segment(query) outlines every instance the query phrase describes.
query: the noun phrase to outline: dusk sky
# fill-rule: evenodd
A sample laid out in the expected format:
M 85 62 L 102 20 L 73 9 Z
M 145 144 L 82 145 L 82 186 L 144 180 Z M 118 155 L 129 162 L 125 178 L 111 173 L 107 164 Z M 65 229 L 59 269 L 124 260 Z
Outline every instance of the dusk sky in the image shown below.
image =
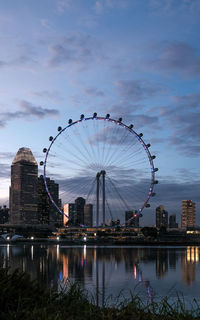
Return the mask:
M 41 150 L 49 145 L 48 136 L 55 136 L 58 125 L 65 126 L 69 118 L 77 121 L 82 113 L 89 117 L 96 111 L 100 117 L 110 113 L 113 118 L 122 117 L 125 124 L 133 123 L 136 131 L 144 133 L 144 141 L 151 144 L 151 153 L 157 155 L 154 164 L 159 170 L 156 176 L 159 182 L 155 189 L 157 196 L 151 199 L 151 209 L 144 209 L 144 221 L 155 224 L 155 208 L 162 203 L 169 214 L 176 213 L 180 223 L 181 203 L 182 199 L 191 199 L 196 202 L 197 223 L 200 224 L 200 21 L 200 0 L 194 0 L 56 0 L 0 0 L 0 36 L 1 40 L 0 61 L 0 122 L 1 138 L 0 161 L 0 204 L 8 204 L 10 177 L 10 168 L 13 158 L 20 147 L 30 147 L 38 163 L 45 157 Z

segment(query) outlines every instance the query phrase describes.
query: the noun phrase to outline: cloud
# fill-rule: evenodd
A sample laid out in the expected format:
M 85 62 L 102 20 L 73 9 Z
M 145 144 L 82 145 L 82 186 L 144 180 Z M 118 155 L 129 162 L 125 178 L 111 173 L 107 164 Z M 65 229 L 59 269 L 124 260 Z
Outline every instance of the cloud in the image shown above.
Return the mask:
M 84 64 L 90 60 L 88 59 L 92 59 L 92 54 L 90 42 L 91 40 L 90 36 L 86 36 L 74 35 L 76 36 L 71 36 L 65 37 L 58 43 L 51 46 L 50 49 L 51 53 L 51 57 L 48 62 L 48 66 L 52 67 L 56 67 L 63 64 L 76 62 L 74 63 Z
M 199 0 L 183 1 L 163 0 L 162 2 L 158 0 L 149 0 L 149 6 L 153 13 L 161 14 L 162 13 L 167 14 L 171 16 L 176 15 L 178 14 L 179 16 L 184 14 L 184 17 L 190 18 L 191 15 L 194 20 L 195 15 L 197 17 L 199 16 L 200 8 L 200 4 Z
M 14 159 L 15 153 L 11 152 L 0 152 L 0 159 L 9 160 Z
M 99 0 L 95 2 L 94 9 L 97 14 L 101 14 L 105 9 L 125 9 L 129 7 L 132 3 L 132 1 L 130 0 Z
M 58 91 L 56 90 L 51 91 L 47 90 L 44 90 L 40 91 L 32 91 L 31 94 L 32 95 L 36 97 L 47 99 L 51 100 L 55 102 L 63 100 L 63 99 Z
M 88 88 L 84 90 L 84 94 L 90 96 L 102 97 L 104 96 L 104 92 L 95 88 L 91 88 L 93 87 L 89 88 Z
M 47 61 L 47 67 L 51 68 L 55 68 L 60 67 L 64 65 L 68 65 L 68 72 L 72 70 L 82 71 L 87 69 L 95 63 L 98 65 L 99 63 L 103 63 L 106 59 L 105 55 L 102 53 L 100 41 L 89 35 L 86 34 L 76 33 L 71 34 L 71 35 L 63 37 L 55 42 L 49 44 L 49 48 L 50 56 Z
M 183 154 L 188 157 L 194 156 L 198 156 L 200 153 L 199 136 L 200 138 L 200 125 L 199 127 L 200 119 L 200 94 L 187 94 L 189 95 L 177 96 L 172 96 L 171 99 L 172 103 L 166 107 L 161 109 L 161 117 L 167 122 L 171 129 L 171 135 L 170 133 L 169 143 L 172 145 Z
M 9 178 L 10 176 L 10 165 L 2 163 L 0 163 L 0 178 Z
M 60 12 L 61 14 L 63 13 L 70 8 L 72 4 L 71 0 L 56 0 L 56 8 L 59 14 Z
M 154 54 L 157 57 L 156 60 L 152 59 L 145 64 L 147 68 L 159 71 L 177 72 L 187 77 L 200 77 L 200 57 L 196 49 L 188 44 L 181 42 L 163 42 L 158 45 L 155 49 Z
M 130 100 L 130 99 L 135 102 L 154 96 L 158 93 L 162 91 L 158 86 L 156 86 L 148 81 L 144 80 L 122 80 L 116 82 L 116 87 L 118 91 L 119 95 L 125 99 Z
M 33 105 L 33 104 L 27 101 L 23 100 L 22 99 L 19 103 L 21 110 L 18 110 L 14 112 L 1 112 L 0 115 L 0 123 L 2 127 L 9 121 L 16 119 L 22 119 L 20 118 L 31 120 L 29 119 L 33 120 L 33 117 L 38 118 L 42 118 L 50 116 L 50 117 L 59 115 L 59 111 L 55 109 L 50 109 L 44 108 L 40 106 Z

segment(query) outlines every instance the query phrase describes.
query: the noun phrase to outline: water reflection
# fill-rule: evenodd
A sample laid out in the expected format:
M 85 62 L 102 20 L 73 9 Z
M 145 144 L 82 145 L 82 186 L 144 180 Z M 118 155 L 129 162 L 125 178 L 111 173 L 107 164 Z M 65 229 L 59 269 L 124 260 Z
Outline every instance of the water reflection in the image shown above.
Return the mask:
M 86 245 L 78 247 L 61 246 L 58 244 L 53 246 L 41 245 L 7 245 L 0 246 L 0 259 L 3 267 L 10 267 L 11 270 L 18 268 L 23 271 L 29 272 L 33 279 L 37 279 L 42 283 L 50 285 L 58 290 L 64 281 L 77 281 L 84 287 L 90 290 L 95 298 L 97 304 L 104 305 L 108 296 L 112 295 L 116 296 L 123 288 L 129 295 L 129 291 L 133 291 L 140 294 L 151 302 L 155 295 L 161 296 L 170 294 L 172 296 L 181 291 L 185 297 L 194 297 L 198 298 L 199 290 L 200 267 L 199 262 L 199 248 L 191 246 L 183 248 L 128 247 L 87 247 Z

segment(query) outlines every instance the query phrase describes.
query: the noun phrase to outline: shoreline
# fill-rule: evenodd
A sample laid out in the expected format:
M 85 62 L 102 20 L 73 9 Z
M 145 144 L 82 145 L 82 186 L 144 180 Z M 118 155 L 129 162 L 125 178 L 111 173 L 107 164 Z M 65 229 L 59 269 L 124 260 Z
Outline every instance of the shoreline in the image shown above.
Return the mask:
M 0 239 L 0 245 L 3 244 L 31 244 L 29 245 L 38 244 L 45 244 L 43 243 L 50 245 L 62 245 L 81 246 L 79 245 L 85 246 L 83 245 L 90 246 L 125 246 L 143 246 L 147 247 L 151 246 L 156 247 L 168 246 L 171 247 L 192 246 L 200 246 L 200 240 L 194 240 L 194 239 L 182 241 L 178 241 L 172 240 L 174 241 L 158 240 L 145 240 L 123 241 L 118 240 L 108 241 L 101 241 L 103 240 L 91 241 L 78 240 L 58 239 L 60 240 L 54 239 L 39 238 L 34 240 L 30 239 L 22 239 L 8 240 Z

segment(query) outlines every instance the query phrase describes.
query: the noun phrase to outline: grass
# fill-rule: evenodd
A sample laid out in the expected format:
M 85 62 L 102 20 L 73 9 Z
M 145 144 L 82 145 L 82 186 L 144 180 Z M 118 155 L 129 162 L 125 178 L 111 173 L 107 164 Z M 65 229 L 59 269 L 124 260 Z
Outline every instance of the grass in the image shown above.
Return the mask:
M 200 319 L 200 308 L 197 304 L 190 310 L 186 310 L 183 298 L 177 296 L 177 300 L 172 306 L 166 297 L 161 302 L 157 303 L 146 304 L 137 296 L 131 295 L 129 300 L 126 299 L 122 302 L 113 301 L 113 306 L 97 307 L 93 298 L 89 297 L 89 293 L 85 291 L 76 283 L 72 284 L 58 293 L 54 290 L 40 285 L 35 281 L 31 280 L 29 275 L 18 270 L 11 273 L 6 269 L 0 268 L 0 320 L 59 320 L 74 320 L 78 319 L 91 320 L 153 320 L 187 320 Z

